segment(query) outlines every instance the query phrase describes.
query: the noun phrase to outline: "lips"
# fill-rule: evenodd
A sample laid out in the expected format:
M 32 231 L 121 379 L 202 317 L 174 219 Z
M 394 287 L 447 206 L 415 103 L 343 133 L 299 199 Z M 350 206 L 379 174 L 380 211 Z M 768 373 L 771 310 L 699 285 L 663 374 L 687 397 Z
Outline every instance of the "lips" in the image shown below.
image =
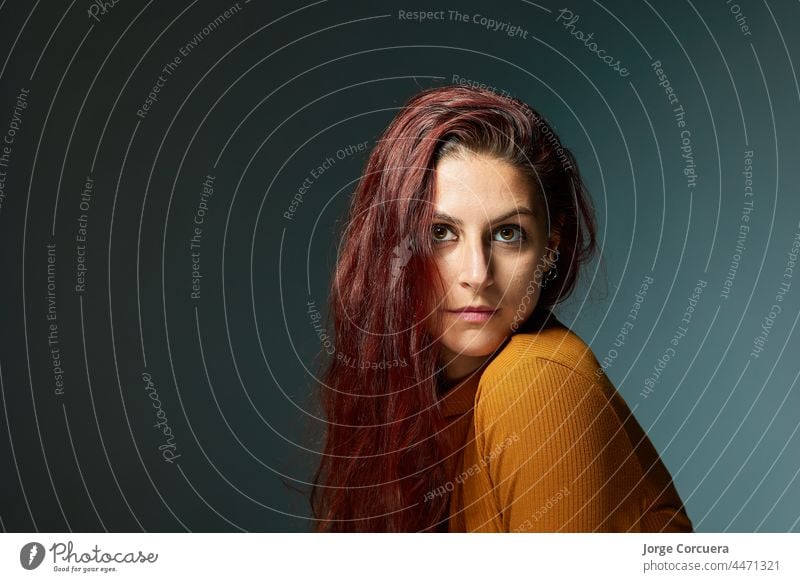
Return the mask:
M 449 310 L 449 312 L 462 321 L 470 323 L 483 323 L 487 321 L 496 314 L 500 310 L 489 307 L 468 307 L 454 310 Z
M 449 311 L 456 312 L 468 312 L 466 311 L 475 312 L 495 312 L 499 310 L 499 308 L 495 308 L 488 306 L 478 305 L 480 306 L 468 306 L 461 308 L 453 309 Z

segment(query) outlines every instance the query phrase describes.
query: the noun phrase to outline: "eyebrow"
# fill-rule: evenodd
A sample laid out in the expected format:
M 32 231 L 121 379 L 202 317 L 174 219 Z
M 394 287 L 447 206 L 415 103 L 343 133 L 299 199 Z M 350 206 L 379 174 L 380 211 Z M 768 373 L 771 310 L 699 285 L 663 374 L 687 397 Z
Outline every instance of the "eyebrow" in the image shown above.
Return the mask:
M 500 222 L 514 216 L 521 215 L 527 215 L 535 217 L 536 213 L 528 207 L 521 206 L 494 218 L 491 222 L 493 224 Z M 446 213 L 436 211 L 434 214 L 435 219 L 449 222 L 458 226 L 463 226 L 463 221 Z

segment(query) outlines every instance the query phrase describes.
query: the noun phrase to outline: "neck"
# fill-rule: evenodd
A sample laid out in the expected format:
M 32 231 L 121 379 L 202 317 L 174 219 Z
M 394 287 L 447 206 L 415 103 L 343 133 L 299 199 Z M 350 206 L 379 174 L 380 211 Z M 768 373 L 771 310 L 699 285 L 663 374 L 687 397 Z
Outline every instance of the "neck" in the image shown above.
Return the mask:
M 468 377 L 477 370 L 491 358 L 495 354 L 491 354 L 484 356 L 472 356 L 456 355 L 448 350 L 443 348 L 442 358 L 444 362 L 447 362 L 442 373 L 443 380 L 449 384 L 455 384 Z

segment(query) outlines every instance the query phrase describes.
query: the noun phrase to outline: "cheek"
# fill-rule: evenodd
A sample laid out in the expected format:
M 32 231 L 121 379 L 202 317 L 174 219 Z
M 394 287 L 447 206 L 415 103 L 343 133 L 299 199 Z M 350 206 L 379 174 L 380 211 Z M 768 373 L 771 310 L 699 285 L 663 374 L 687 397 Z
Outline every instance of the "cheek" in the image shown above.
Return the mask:
M 444 284 L 447 288 L 451 285 L 457 276 L 459 266 L 457 263 L 455 253 L 447 253 L 440 251 L 435 260 L 436 266 Z
M 498 262 L 498 268 L 496 274 L 496 282 L 501 289 L 506 303 L 520 300 L 524 296 L 532 294 L 539 290 L 536 284 L 536 266 L 538 257 L 531 255 Z
M 536 307 L 540 296 L 540 288 L 531 277 L 527 277 L 516 282 L 512 287 L 507 290 L 503 303 L 504 307 L 502 321 L 502 326 L 509 326 L 512 330 L 531 315 Z
M 436 284 L 432 284 L 431 292 L 434 299 L 430 310 L 435 310 L 440 308 L 447 303 L 447 298 L 453 293 L 453 289 L 457 284 L 459 276 L 459 266 L 452 256 L 440 256 L 435 259 L 436 268 L 440 279 Z

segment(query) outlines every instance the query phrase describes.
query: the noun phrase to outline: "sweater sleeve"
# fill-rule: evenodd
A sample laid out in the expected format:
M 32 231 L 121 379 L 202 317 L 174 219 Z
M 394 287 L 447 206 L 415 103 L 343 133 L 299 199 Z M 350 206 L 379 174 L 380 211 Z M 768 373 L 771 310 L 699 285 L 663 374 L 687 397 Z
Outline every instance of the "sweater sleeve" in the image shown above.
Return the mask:
M 492 486 L 491 502 L 504 532 L 614 532 L 639 531 L 643 500 L 641 494 L 642 471 L 629 439 L 600 379 L 593 379 L 563 364 L 540 357 L 528 357 L 521 360 L 486 379 L 475 407 L 475 438 Z

